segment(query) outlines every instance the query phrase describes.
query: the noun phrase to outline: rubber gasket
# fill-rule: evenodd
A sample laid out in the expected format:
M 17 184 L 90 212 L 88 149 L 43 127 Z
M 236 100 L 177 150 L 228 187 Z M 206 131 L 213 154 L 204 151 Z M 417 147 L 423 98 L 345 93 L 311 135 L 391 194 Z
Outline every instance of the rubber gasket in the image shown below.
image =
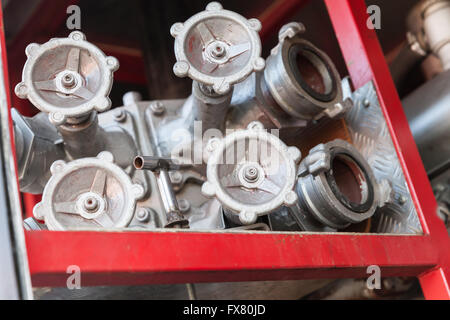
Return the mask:
M 368 194 L 367 198 L 365 202 L 360 204 L 349 201 L 347 197 L 343 195 L 339 188 L 337 184 L 334 176 L 331 169 L 325 172 L 325 176 L 330 187 L 332 191 L 338 200 L 348 209 L 358 213 L 364 213 L 368 211 L 373 205 L 374 199 L 374 188 L 365 168 L 348 152 L 332 149 L 330 152 L 330 163 L 332 164 L 335 157 L 339 155 L 344 155 L 350 158 L 357 165 L 364 175 L 368 188 Z
M 289 64 L 295 79 L 302 88 L 311 96 L 315 99 L 324 102 L 329 102 L 336 98 L 337 92 L 337 87 L 336 82 L 332 68 L 322 56 L 310 46 L 306 44 L 302 43 L 293 44 L 289 49 L 288 56 Z M 297 54 L 301 51 L 307 51 L 313 54 L 323 63 L 326 68 L 331 80 L 332 84 L 331 91 L 327 94 L 322 94 L 316 91 L 309 86 L 301 74 L 297 65 Z

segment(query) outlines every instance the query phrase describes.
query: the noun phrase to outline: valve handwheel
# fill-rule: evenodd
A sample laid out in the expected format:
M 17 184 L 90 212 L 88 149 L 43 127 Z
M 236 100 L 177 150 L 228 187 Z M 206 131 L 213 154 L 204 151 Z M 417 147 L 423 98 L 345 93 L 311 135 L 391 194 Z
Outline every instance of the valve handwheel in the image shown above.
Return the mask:
M 86 41 L 84 34 L 78 31 L 74 31 L 66 38 L 54 38 L 41 45 L 34 43 L 27 46 L 26 50 L 27 60 L 23 69 L 22 80 L 15 88 L 15 93 L 21 98 L 28 98 L 38 109 L 49 114 L 50 121 L 56 125 L 63 125 L 66 121 L 75 122 L 94 111 L 102 112 L 110 108 L 111 102 L 108 96 L 112 87 L 113 73 L 119 66 L 117 59 L 111 56 L 107 57 L 99 48 Z
M 216 197 L 222 205 L 227 216 L 238 223 L 247 225 L 255 223 L 258 216 L 266 215 L 279 209 L 283 206 L 293 206 L 297 201 L 297 195 L 293 190 L 296 178 L 296 163 L 301 159 L 301 152 L 295 147 L 288 147 L 277 137 L 265 131 L 260 122 L 254 122 L 249 125 L 247 130 L 238 130 L 228 135 L 216 145 L 208 160 L 207 167 L 207 180 L 202 186 L 202 194 L 210 198 Z
M 213 2 L 207 5 L 206 10 L 193 16 L 184 23 L 175 23 L 171 28 L 171 33 L 175 38 L 175 53 L 177 60 L 174 66 L 174 73 L 181 78 L 187 76 L 204 85 L 211 86 L 217 94 L 224 94 L 228 92 L 233 84 L 243 81 L 254 71 L 259 71 L 265 68 L 265 62 L 261 56 L 261 43 L 258 33 L 261 28 L 261 23 L 256 19 L 247 19 L 236 13 L 223 9 L 219 3 Z
M 132 183 L 131 178 L 119 167 L 113 163 L 113 154 L 103 150 L 96 158 L 83 158 L 66 163 L 65 161 L 59 160 L 53 163 L 51 169 L 52 176 L 44 189 L 42 201 L 35 206 L 33 212 L 36 219 L 44 220 L 50 230 L 65 230 L 111 228 L 120 228 L 128 226 L 134 215 L 137 201 L 145 194 L 142 185 Z

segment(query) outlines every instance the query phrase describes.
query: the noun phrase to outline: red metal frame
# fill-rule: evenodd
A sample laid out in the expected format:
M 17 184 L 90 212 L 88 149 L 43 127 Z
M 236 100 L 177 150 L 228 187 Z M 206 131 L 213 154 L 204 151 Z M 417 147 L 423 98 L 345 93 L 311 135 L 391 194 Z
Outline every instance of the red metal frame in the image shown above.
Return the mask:
M 371 265 L 380 265 L 382 276 L 419 276 L 425 297 L 429 299 L 450 299 L 449 279 L 450 275 L 450 239 L 443 224 L 436 215 L 437 206 L 395 88 L 374 30 L 368 28 L 366 8 L 364 0 L 325 0 L 339 42 L 354 86 L 358 88 L 369 81 L 373 81 L 400 161 L 424 231 L 423 235 L 323 234 L 271 234 L 184 232 L 59 232 L 41 231 L 25 232 L 32 283 L 36 286 L 64 286 L 67 278 L 66 270 L 69 265 L 78 265 L 82 272 L 82 285 L 172 283 L 327 278 L 354 278 L 367 276 L 366 268 Z M 4 41 L 1 49 L 4 53 Z

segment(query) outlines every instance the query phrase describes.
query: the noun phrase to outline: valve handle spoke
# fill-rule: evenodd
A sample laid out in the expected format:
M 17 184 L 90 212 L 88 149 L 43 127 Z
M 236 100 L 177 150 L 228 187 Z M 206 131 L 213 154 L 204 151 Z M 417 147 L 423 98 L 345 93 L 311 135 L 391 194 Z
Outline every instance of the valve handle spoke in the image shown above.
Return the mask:
M 36 81 L 33 83 L 36 89 L 46 91 L 60 92 L 57 87 L 56 84 L 55 79 L 52 79 L 50 80 Z
M 114 223 L 110 216 L 109 216 L 107 212 L 105 212 L 93 220 L 102 227 L 105 228 L 110 228 L 114 227 Z
M 250 42 L 245 42 L 247 43 L 236 44 L 238 45 L 233 45 L 229 47 L 229 59 L 235 58 L 236 57 L 240 55 L 249 50 L 250 50 L 251 46 Z
M 237 187 L 241 187 L 241 183 L 238 178 L 237 174 L 233 172 L 233 173 L 223 177 L 221 181 L 222 185 L 225 187 L 230 188 Z
M 80 57 L 80 49 L 78 48 L 73 48 L 71 49 L 70 49 L 67 57 L 66 66 L 65 65 L 67 71 L 68 70 L 79 73 Z
M 281 191 L 281 188 L 277 185 L 271 181 L 266 177 L 263 182 L 259 185 L 258 185 L 257 189 L 264 191 L 268 193 L 276 195 L 277 194 Z
M 209 28 L 206 23 L 202 22 L 197 25 L 197 27 L 196 27 L 199 33 L 204 46 L 205 46 L 211 42 L 212 41 L 216 40 L 216 38 L 212 32 Z
M 203 61 L 202 70 L 200 71 L 207 73 L 207 74 L 211 74 L 217 70 L 219 66 L 219 64 L 214 62 L 211 62 L 205 59 Z
M 60 202 L 54 204 L 54 208 L 55 212 L 69 214 L 79 215 L 79 213 L 75 202 Z
M 93 93 L 85 87 L 84 86 L 80 86 L 76 91 L 71 94 L 80 98 L 87 100 L 91 99 L 94 95 L 94 93 Z
M 97 194 L 101 196 L 104 196 L 105 189 L 106 183 L 106 172 L 103 170 L 97 170 L 95 174 L 94 179 L 91 186 L 90 191 Z

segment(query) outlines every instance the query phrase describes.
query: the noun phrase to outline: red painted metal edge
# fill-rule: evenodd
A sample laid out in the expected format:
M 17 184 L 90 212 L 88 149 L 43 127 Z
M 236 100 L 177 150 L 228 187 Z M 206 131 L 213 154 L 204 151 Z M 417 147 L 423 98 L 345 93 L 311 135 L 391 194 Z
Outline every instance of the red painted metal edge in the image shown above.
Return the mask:
M 439 249 L 439 256 L 440 276 L 435 276 L 436 272 L 432 270 L 430 276 L 421 277 L 422 288 L 426 297 L 436 297 L 450 299 L 450 292 L 448 283 L 450 276 L 450 241 L 445 226 L 436 214 L 437 206 L 430 184 L 422 163 L 394 84 L 374 29 L 368 27 L 368 15 L 364 0 L 325 0 L 336 34 L 354 86 L 358 88 L 370 81 L 374 83 L 386 121 L 416 207 L 424 232 L 429 235 L 435 247 Z M 443 288 L 438 295 L 431 293 L 436 287 Z
M 423 291 L 424 295 L 426 299 L 431 299 L 435 300 L 440 299 L 449 299 L 449 294 L 450 290 L 448 282 L 448 268 L 447 271 L 447 275 L 443 268 L 437 268 L 430 271 L 426 272 L 422 274 L 419 278 Z
M 37 286 L 54 286 L 65 285 L 67 277 L 66 271 L 69 265 L 78 265 L 81 270 L 82 285 L 171 283 L 301 279 L 322 278 L 344 278 L 367 277 L 366 269 L 370 265 L 376 264 L 381 267 L 381 276 L 417 275 L 435 266 L 438 259 L 437 252 L 427 236 L 388 236 L 345 234 L 293 234 L 242 233 L 152 232 L 65 232 L 35 231 L 26 233 L 30 267 L 33 278 L 33 284 Z

